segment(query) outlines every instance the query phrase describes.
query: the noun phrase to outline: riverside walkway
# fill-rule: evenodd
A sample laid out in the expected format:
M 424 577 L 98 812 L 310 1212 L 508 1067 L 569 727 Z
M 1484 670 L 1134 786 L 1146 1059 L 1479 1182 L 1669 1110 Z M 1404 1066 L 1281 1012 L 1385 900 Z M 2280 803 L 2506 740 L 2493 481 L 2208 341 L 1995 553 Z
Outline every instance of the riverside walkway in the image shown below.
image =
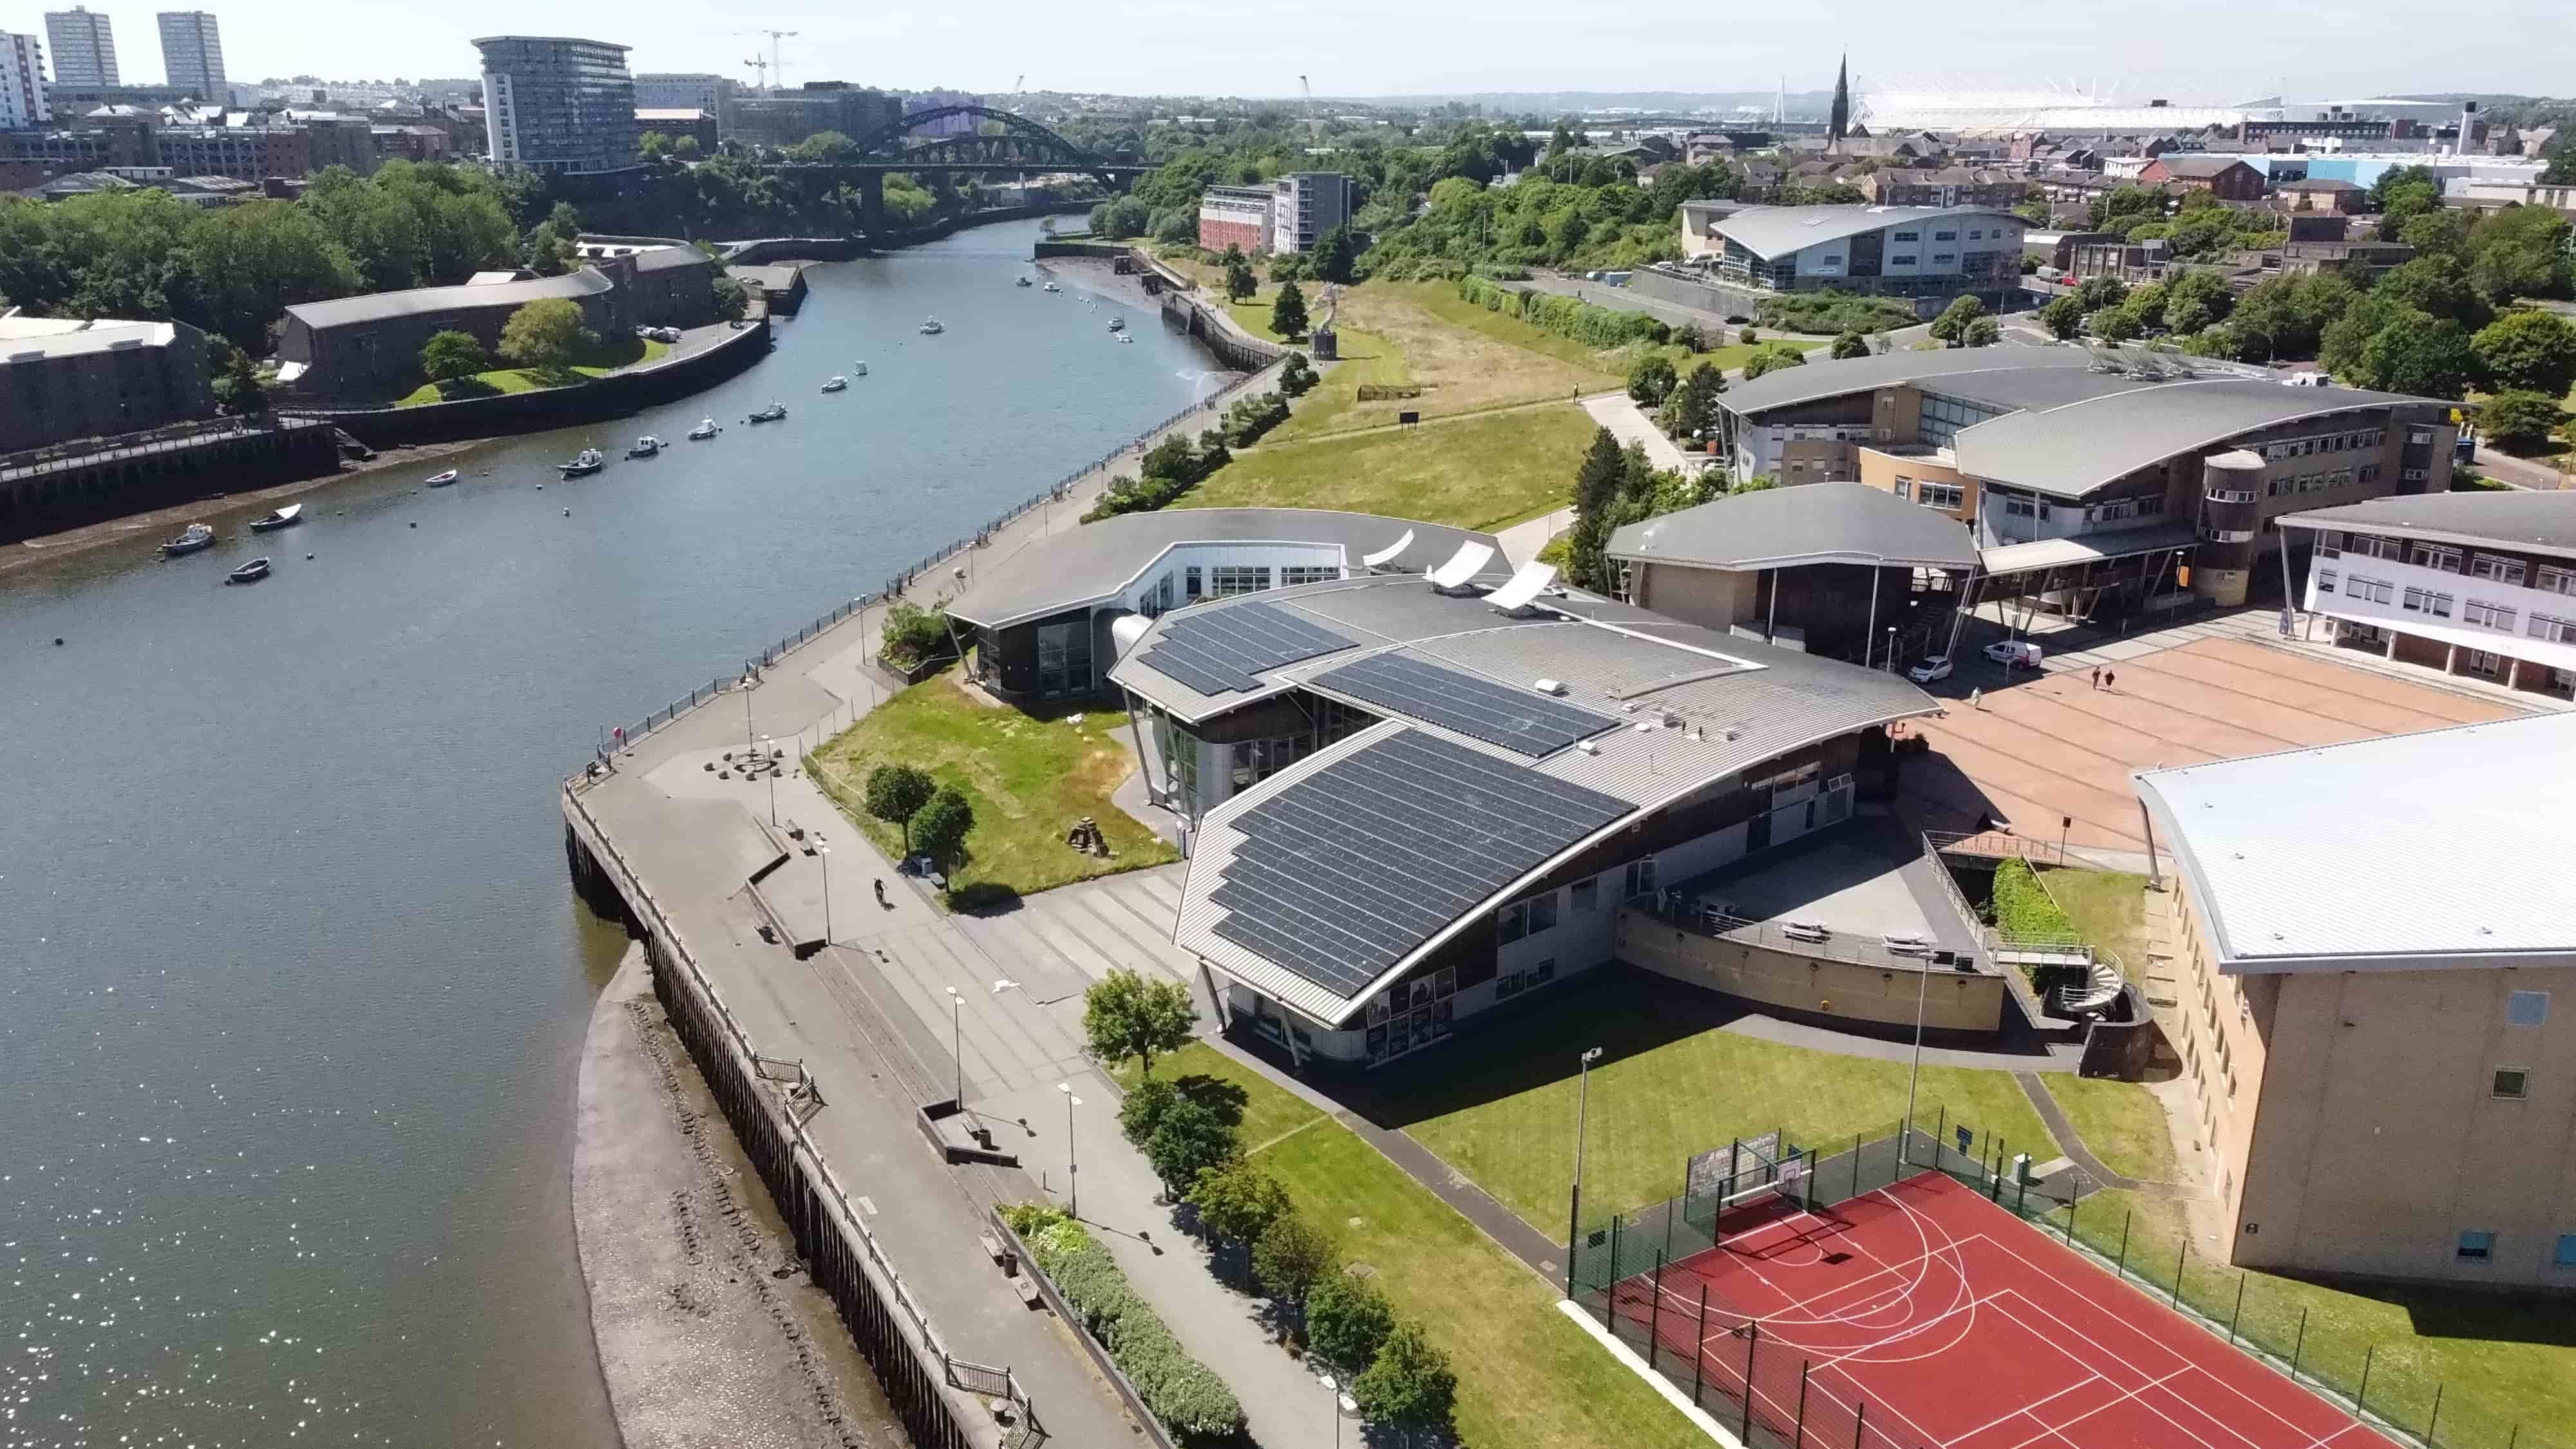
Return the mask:
M 1040 1197 L 1040 1183 L 1018 1168 L 947 1165 L 916 1130 L 916 1107 L 952 1095 L 961 1076 L 969 1103 L 1079 1079 L 1089 1113 L 1114 1114 L 1116 1097 L 1082 1057 L 1079 984 L 1049 1001 L 1038 982 L 996 992 L 1004 973 L 986 947 L 1005 926 L 942 914 L 799 770 L 773 781 L 721 780 L 707 766 L 767 738 L 793 762 L 902 686 L 872 663 L 887 603 L 883 598 L 818 631 L 760 671 L 756 683 L 714 694 L 642 736 L 619 739 L 605 773 L 568 782 L 564 807 L 578 837 L 592 834 L 632 877 L 648 908 L 682 946 L 763 1062 L 801 1063 L 823 1104 L 803 1130 L 948 1355 L 1011 1370 L 1053 1443 L 1103 1445 L 1137 1437 L 1127 1405 L 1061 1323 L 1027 1308 L 978 1242 L 990 1205 Z M 1031 540 L 1072 527 L 1118 471 L 1163 437 L 1212 426 L 1236 392 L 1267 377 L 1253 374 L 1068 485 L 1058 500 L 990 531 L 984 544 L 919 572 L 911 588 L 924 604 L 953 581 L 949 569 L 997 567 Z M 1113 914 L 1090 934 L 1118 964 L 1158 964 L 1152 930 Z M 827 920 L 827 946 L 806 960 L 763 937 L 763 926 Z M 1028 1153 L 1030 1139 L 1060 1134 L 1060 1110 L 1008 1126 L 1003 1146 Z M 782 831 L 793 825 L 824 837 L 830 853 L 806 855 Z M 1081 1132 L 1086 1156 L 1101 1124 Z

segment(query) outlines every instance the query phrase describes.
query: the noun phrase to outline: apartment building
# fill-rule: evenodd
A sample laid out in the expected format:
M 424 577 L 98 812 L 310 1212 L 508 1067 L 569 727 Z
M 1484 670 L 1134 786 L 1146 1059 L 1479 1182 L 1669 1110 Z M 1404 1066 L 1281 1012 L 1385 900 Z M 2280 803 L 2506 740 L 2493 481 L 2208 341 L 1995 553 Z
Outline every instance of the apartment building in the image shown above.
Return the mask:
M 1271 187 L 1211 186 L 1204 192 L 1198 216 L 1198 245 L 1204 249 L 1221 253 L 1229 246 L 1239 247 L 1247 256 L 1268 253 L 1273 239 L 1277 193 Z
M 42 124 L 51 119 L 51 109 L 47 101 L 42 46 L 34 35 L 0 32 L 0 131 L 21 129 Z
M 229 89 L 216 16 L 209 12 L 159 12 L 157 19 L 167 84 L 197 98 L 220 106 L 229 102 Z
M 2028 181 L 1996 171 L 1984 171 L 1961 167 L 1945 167 L 1937 169 L 1882 169 L 1865 176 L 1858 185 L 1873 204 L 1892 206 L 1921 206 L 1945 208 L 1975 207 L 2009 209 L 2022 203 L 2030 189 Z
M 2278 520 L 2286 539 L 2309 548 L 2303 588 L 2294 595 L 2312 623 L 2339 645 L 2561 699 L 2576 698 L 2576 493 L 2482 491 L 2393 498 L 2290 514 Z
M 2576 1288 L 2576 911 L 2563 879 L 2576 837 L 2576 714 L 2553 713 L 2137 774 L 2137 789 L 2176 889 L 2148 896 L 2174 927 L 2181 1005 L 2167 1015 L 2223 1214 L 2226 1258 L 2241 1266 L 2289 1273 L 2346 1274 L 2504 1288 Z
M 53 80 L 58 87 L 117 87 L 120 78 L 110 19 L 104 14 L 75 5 L 71 10 L 45 13 L 47 38 L 53 58 Z
M 495 164 L 519 166 L 542 172 L 576 174 L 616 170 L 637 165 L 636 106 L 623 45 L 576 38 L 503 36 L 474 40 L 481 53 L 490 157 Z
M 694 109 L 715 117 L 733 88 L 731 80 L 714 73 L 665 73 L 637 73 L 633 78 L 635 104 L 639 109 L 654 110 Z
M 1348 221 L 1354 208 L 1355 187 L 1349 176 L 1339 173 L 1306 172 L 1287 175 L 1274 182 L 1271 250 L 1283 253 L 1309 251 L 1325 232 Z

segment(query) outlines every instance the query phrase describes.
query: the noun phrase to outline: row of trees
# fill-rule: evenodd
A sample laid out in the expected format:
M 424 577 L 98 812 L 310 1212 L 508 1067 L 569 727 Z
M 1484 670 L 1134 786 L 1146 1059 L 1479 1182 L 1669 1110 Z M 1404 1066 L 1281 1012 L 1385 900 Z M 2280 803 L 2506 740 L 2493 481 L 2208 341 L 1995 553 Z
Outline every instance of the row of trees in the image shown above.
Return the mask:
M 1219 428 L 1204 429 L 1196 445 L 1177 433 L 1146 452 L 1140 460 L 1138 475 L 1114 477 L 1095 505 L 1083 517 L 1084 523 L 1128 513 L 1159 510 L 1191 489 L 1232 459 Z
M 1285 1186 L 1246 1158 L 1240 1138 L 1240 1090 L 1202 1076 L 1175 1081 L 1153 1075 L 1152 1060 L 1186 1045 L 1198 1018 L 1186 987 L 1119 968 L 1086 992 L 1084 1024 L 1087 1048 L 1113 1067 L 1134 1057 L 1143 1069 L 1119 1110 L 1122 1135 L 1142 1153 L 1172 1198 L 1186 1204 L 1234 1278 L 1273 1297 L 1282 1306 L 1285 1329 L 1301 1338 L 1310 1355 L 1350 1376 L 1350 1393 L 1373 1422 L 1406 1432 L 1446 1430 L 1455 1405 L 1456 1375 L 1420 1324 L 1400 1316 L 1373 1283 L 1342 1270 L 1333 1240 L 1298 1212 Z
M 939 785 L 928 773 L 910 764 L 890 763 L 873 768 L 865 783 L 863 806 L 872 817 L 900 828 L 905 856 L 923 856 L 945 871 L 964 858 L 966 838 L 975 823 L 971 804 L 957 787 Z

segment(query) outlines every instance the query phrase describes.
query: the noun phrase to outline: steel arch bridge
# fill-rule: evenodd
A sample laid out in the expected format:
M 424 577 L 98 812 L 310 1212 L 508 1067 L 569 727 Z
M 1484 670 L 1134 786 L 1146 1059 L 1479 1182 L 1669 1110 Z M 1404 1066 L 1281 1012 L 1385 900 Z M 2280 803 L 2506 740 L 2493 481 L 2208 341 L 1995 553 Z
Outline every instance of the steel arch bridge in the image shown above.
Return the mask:
M 1121 163 L 1070 143 L 1046 127 L 1017 114 L 972 104 L 935 106 L 904 116 L 900 121 L 855 139 L 861 152 L 871 158 L 886 158 L 926 169 L 949 165 L 1042 167 L 1053 170 L 1098 172 Z M 958 117 L 995 122 L 1003 128 L 998 134 L 978 133 L 941 137 L 916 146 L 904 146 L 904 138 L 923 126 Z

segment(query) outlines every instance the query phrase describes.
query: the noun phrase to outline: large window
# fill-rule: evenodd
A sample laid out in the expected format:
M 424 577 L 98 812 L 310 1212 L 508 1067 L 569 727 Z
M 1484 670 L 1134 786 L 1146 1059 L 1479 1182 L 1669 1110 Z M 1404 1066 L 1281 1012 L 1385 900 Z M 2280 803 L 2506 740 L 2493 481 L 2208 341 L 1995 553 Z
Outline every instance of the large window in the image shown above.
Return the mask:
M 2395 586 L 2391 581 L 2373 579 L 2358 575 L 2349 575 L 2344 582 L 2341 592 L 2348 598 L 2366 602 L 2383 603 L 2391 602 L 2395 596 Z
M 2576 622 L 2535 613 L 2531 617 L 2527 633 L 2531 637 L 2553 642 L 2576 643 Z
M 2459 548 L 2418 541 L 2412 544 L 2407 561 L 2413 565 L 2456 574 L 2462 572 L 2463 554 Z
M 2511 586 L 2521 586 L 2526 577 L 2525 564 L 2520 560 L 2479 553 L 2471 559 L 2469 571 L 2472 576 Z
M 1999 411 L 1976 403 L 1927 391 L 1922 395 L 1919 422 L 1919 441 L 1926 446 L 1951 447 L 1959 431 L 2002 415 Z
M 1271 569 L 1267 566 L 1217 565 L 1209 567 L 1210 596 L 1219 598 L 1266 590 L 1271 586 Z
M 2332 593 L 2336 591 L 2337 572 L 2333 570 L 2319 570 L 2316 576 L 2316 592 L 2321 593 Z
M 1296 762 L 1310 752 L 1311 736 L 1306 733 L 1268 739 L 1236 742 L 1231 745 L 1231 778 L 1233 791 L 1240 792 Z
M 2471 600 L 2462 605 L 2462 618 L 2465 623 L 2511 632 L 2516 624 L 2516 611 L 2480 601 Z
M 1657 888 L 1657 862 L 1653 857 L 1628 863 L 1624 873 L 1622 898 L 1632 900 L 1653 894 Z
M 2507 1010 L 2508 1024 L 2517 1027 L 2539 1027 L 2546 1023 L 2551 993 L 2545 990 L 2515 990 L 2508 993 Z
M 1917 484 L 1916 501 L 1923 506 L 1953 511 L 1964 506 L 1964 486 L 1960 484 L 1925 481 Z
M 1039 694 L 1046 699 L 1087 692 L 1092 688 L 1091 624 L 1088 619 L 1038 625 L 1036 636 Z
M 1392 1059 L 1446 1037 L 1452 1029 L 1456 976 L 1454 968 L 1445 968 L 1397 985 L 1370 1001 L 1366 1013 L 1366 1050 L 1371 1062 Z
M 2538 569 L 2534 586 L 2543 591 L 2565 595 L 2576 596 L 2576 570 L 2542 565 Z
M 1570 902 L 1572 911 L 1579 915 L 1592 913 L 1598 908 L 1599 876 L 1574 882 L 1570 890 Z M 2536 994 L 2543 998 L 2545 1007 L 2546 993 L 2516 993 L 2517 995 Z
M 2450 617 L 2453 611 L 2454 595 L 2412 588 L 2404 590 L 2402 608 L 2407 611 L 2425 613 L 2444 618 Z
M 1332 566 L 1291 566 L 1280 567 L 1280 585 L 1284 587 L 1336 580 L 1341 577 L 1341 570 Z

